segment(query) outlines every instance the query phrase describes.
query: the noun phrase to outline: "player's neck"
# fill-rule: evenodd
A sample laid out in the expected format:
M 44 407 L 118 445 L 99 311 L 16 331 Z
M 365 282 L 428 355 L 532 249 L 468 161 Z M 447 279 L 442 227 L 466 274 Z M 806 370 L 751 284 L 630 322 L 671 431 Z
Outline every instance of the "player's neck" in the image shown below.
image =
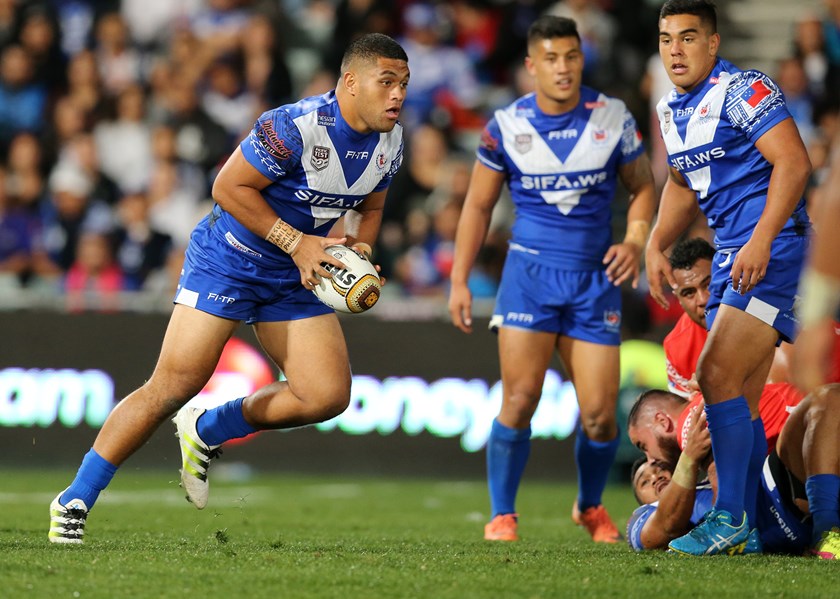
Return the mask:
M 345 122 L 347 126 L 355 132 L 361 135 L 365 135 L 373 131 L 369 126 L 360 116 L 357 111 L 353 102 L 354 98 L 351 96 L 339 85 L 336 89 L 336 98 L 342 118 Z
M 536 93 L 536 103 L 541 112 L 550 116 L 555 116 L 567 113 L 575 109 L 579 104 L 581 97 L 580 91 L 569 98 L 564 100 L 556 100 L 540 93 Z

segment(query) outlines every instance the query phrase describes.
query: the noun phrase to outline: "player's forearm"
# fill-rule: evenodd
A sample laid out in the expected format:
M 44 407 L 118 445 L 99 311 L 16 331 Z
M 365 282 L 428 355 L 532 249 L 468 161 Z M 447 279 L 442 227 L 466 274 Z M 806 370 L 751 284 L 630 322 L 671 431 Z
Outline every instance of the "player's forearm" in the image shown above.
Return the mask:
M 765 208 L 750 239 L 762 240 L 769 245 L 776 238 L 792 214 L 803 195 L 810 171 L 810 164 L 802 164 L 800 160 L 780 160 L 774 165 L 770 181 Z
M 453 284 L 466 284 L 479 251 L 486 237 L 489 227 L 492 211 L 487 209 L 466 203 L 462 211 L 457 228 L 453 263 L 450 278 Z
M 356 244 L 363 244 L 371 248 L 375 243 L 380 230 L 383 213 L 381 208 L 363 210 L 361 211 L 354 210 L 348 211 L 345 215 L 345 227 L 344 232 L 347 239 L 347 245 L 352 246 Z
M 681 186 L 669 177 L 663 189 L 658 215 L 650 236 L 648 246 L 663 252 L 675 242 L 681 233 L 693 223 L 699 210 L 695 192 L 689 188 Z
M 624 240 L 627 243 L 632 243 L 639 246 L 643 251 L 646 246 L 647 242 L 650 233 L 651 223 L 655 209 L 655 193 L 653 183 L 642 187 L 632 196 L 627 215 L 627 225 Z
M 669 541 L 685 533 L 690 527 L 690 521 L 696 497 L 696 480 L 699 467 L 696 461 L 683 454 L 680 458 L 672 476 L 671 482 L 660 495 L 658 509 L 648 524 L 658 530 L 659 534 L 655 536 Z

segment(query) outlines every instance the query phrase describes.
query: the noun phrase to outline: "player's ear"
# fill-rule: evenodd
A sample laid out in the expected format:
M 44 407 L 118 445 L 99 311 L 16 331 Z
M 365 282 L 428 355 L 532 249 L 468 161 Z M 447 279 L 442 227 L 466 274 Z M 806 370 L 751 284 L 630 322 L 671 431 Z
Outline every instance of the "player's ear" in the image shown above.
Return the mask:
M 674 427 L 674 423 L 670 417 L 663 411 L 657 411 L 654 416 L 654 420 L 655 424 L 661 427 L 664 431 L 669 433 L 673 431 Z
M 358 83 L 356 74 L 353 71 L 349 70 L 342 74 L 342 81 L 345 88 L 351 95 L 355 95 L 357 92 L 357 83 Z
M 710 38 L 709 47 L 709 51 L 711 56 L 717 56 L 718 51 L 720 43 L 720 36 L 718 33 L 714 33 Z

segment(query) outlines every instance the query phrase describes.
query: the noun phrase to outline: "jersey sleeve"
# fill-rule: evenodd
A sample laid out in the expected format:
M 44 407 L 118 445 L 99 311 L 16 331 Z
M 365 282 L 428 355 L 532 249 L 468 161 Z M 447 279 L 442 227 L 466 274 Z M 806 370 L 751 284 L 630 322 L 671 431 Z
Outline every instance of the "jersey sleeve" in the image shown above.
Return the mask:
M 635 509 L 628 521 L 626 534 L 626 538 L 631 548 L 636 551 L 645 551 L 640 535 L 645 524 L 655 512 L 657 508 L 657 504 L 645 504 Z
M 735 74 L 728 85 L 725 103 L 725 110 L 733 127 L 743 132 L 751 142 L 755 143 L 761 136 L 774 126 L 784 120 L 791 117 L 786 105 L 783 94 L 777 85 L 768 76 L 758 71 L 750 70 Z
M 625 106 L 622 135 L 620 145 L 621 153 L 619 163 L 624 164 L 631 162 L 644 152 L 644 147 L 642 141 L 642 134 L 633 116 Z
M 288 113 L 283 110 L 273 110 L 262 114 L 247 137 L 239 145 L 246 160 L 262 174 L 273 181 L 285 176 L 300 164 L 303 146 L 303 141 L 299 130 Z
M 377 184 L 373 191 L 378 192 L 388 188 L 395 174 L 396 174 L 402 163 L 403 157 L 404 141 L 401 137 L 399 146 L 396 155 L 392 160 L 389 168 L 382 180 Z
M 477 157 L 479 161 L 490 169 L 501 172 L 505 170 L 504 161 L 504 155 L 502 134 L 497 121 L 494 116 L 488 123 L 482 132 L 479 145 L 477 151 Z

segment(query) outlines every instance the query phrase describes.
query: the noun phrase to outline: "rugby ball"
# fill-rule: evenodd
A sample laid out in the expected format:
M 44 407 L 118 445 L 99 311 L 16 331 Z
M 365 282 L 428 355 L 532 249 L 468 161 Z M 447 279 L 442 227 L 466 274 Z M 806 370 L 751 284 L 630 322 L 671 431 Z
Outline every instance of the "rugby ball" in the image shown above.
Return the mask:
M 376 304 L 381 294 L 381 281 L 373 265 L 363 256 L 351 249 L 343 245 L 335 245 L 326 247 L 324 251 L 344 263 L 346 268 L 342 269 L 327 263 L 321 265 L 331 274 L 331 278 L 320 278 L 318 285 L 311 290 L 320 301 L 337 311 L 347 313 L 360 313 L 368 310 Z

